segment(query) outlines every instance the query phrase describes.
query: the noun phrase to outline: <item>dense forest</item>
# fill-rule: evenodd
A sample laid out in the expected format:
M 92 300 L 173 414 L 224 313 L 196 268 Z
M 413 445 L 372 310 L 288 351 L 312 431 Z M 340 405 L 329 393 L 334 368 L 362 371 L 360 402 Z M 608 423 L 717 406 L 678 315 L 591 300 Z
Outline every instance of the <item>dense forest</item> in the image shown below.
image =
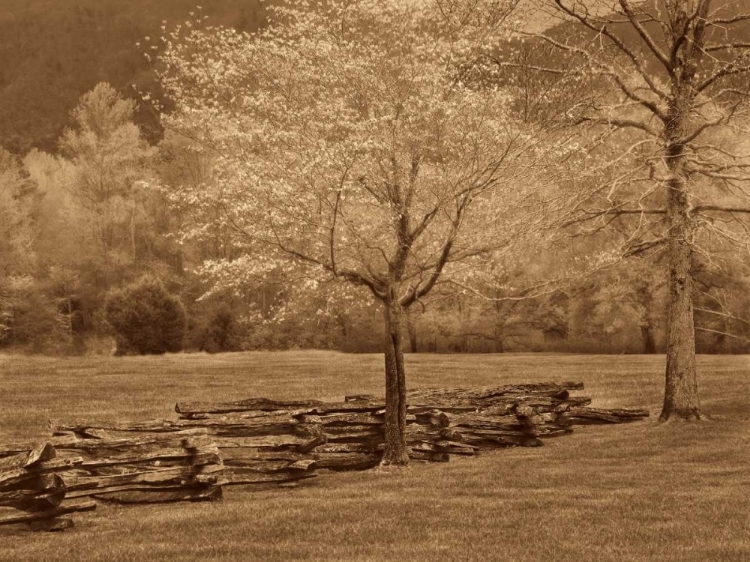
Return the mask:
M 195 18 L 195 0 L 0 0 L 0 241 L 0 348 L 41 353 L 119 353 L 188 350 L 213 352 L 258 349 L 321 348 L 360 352 L 381 350 L 383 329 L 376 303 L 363 289 L 341 287 L 339 283 L 318 284 L 288 283 L 279 268 L 262 277 L 238 275 L 233 283 L 216 283 L 217 271 L 212 265 L 222 260 L 241 264 L 246 257 L 227 221 L 205 222 L 199 237 L 184 234 L 197 215 L 212 210 L 186 208 L 165 186 L 204 186 L 214 181 L 211 160 L 175 129 L 164 128 L 152 101 L 166 99 L 164 113 L 171 111 L 153 64 L 143 55 L 163 49 L 159 38 L 176 23 Z M 408 350 L 424 352 L 566 351 L 592 353 L 657 353 L 665 349 L 667 293 L 662 254 L 638 252 L 605 268 L 573 274 L 547 291 L 512 292 L 511 287 L 538 286 L 561 270 L 575 270 L 582 255 L 620 234 L 596 232 L 598 236 L 497 259 L 485 275 L 482 293 L 439 286 L 403 316 Z M 727 244 L 711 241 L 712 257 L 699 256 L 695 265 L 697 348 L 702 353 L 747 353 L 750 349 L 750 275 L 745 262 L 736 258 Z M 126 312 L 140 308 L 170 308 L 169 330 L 178 335 L 167 347 L 121 341 L 116 320 L 133 325 Z M 264 25 L 266 15 L 258 2 L 244 0 L 204 1 L 200 11 L 211 23 L 251 32 Z M 525 107 L 521 96 L 514 101 L 521 112 Z

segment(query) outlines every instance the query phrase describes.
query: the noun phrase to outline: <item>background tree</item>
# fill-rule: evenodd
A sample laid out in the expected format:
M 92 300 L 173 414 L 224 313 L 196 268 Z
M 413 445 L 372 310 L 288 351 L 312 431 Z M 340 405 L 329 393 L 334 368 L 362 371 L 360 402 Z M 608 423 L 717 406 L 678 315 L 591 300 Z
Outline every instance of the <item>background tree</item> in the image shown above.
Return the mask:
M 700 419 L 696 372 L 693 295 L 696 254 L 711 255 L 712 238 L 717 237 L 747 253 L 748 185 L 750 162 L 745 138 L 749 97 L 750 47 L 745 34 L 750 17 L 737 2 L 713 2 L 709 0 L 659 0 L 647 3 L 619 0 L 615 6 L 605 2 L 572 2 L 556 0 L 541 4 L 567 23 L 543 34 L 529 34 L 560 51 L 572 71 L 546 65 L 537 67 L 541 72 L 566 76 L 573 84 L 589 84 L 592 95 L 582 98 L 568 115 L 587 129 L 599 145 L 591 154 L 599 159 L 595 183 L 578 182 L 564 225 L 595 234 L 614 227 L 618 234 L 618 252 L 621 256 L 666 251 L 668 310 L 666 382 L 662 421 L 674 416 L 687 419 Z
M 403 312 L 471 262 L 480 266 L 494 248 L 508 245 L 512 233 L 535 230 L 528 210 L 542 216 L 529 174 L 539 130 L 514 118 L 506 93 L 499 87 L 479 87 L 465 61 L 474 59 L 480 48 L 504 35 L 503 25 L 515 2 L 356 2 L 304 3 L 269 10 L 269 29 L 251 36 L 226 29 L 202 29 L 197 21 L 172 33 L 155 67 L 176 111 L 162 116 L 166 127 L 194 140 L 197 146 L 213 155 L 216 185 L 170 186 L 175 205 L 199 220 L 190 234 L 197 238 L 210 224 L 230 225 L 234 244 L 248 256 L 239 262 L 253 276 L 282 270 L 290 278 L 318 283 L 334 278 L 364 290 L 381 305 L 385 328 L 386 436 L 384 464 L 405 464 L 408 460 L 404 439 L 406 383 L 403 356 Z M 237 265 L 221 259 L 212 266 L 219 282 Z
M 140 194 L 137 189 L 146 175 L 146 162 L 153 156 L 153 151 L 142 137 L 139 129 L 133 122 L 135 102 L 125 99 L 108 84 L 101 83 L 82 97 L 79 104 L 73 112 L 76 128 L 66 131 L 61 141 L 61 147 L 64 153 L 69 156 L 75 166 L 76 176 L 68 187 L 82 209 L 88 213 L 102 258 L 107 264 L 114 259 L 122 260 L 123 256 L 113 255 L 118 249 L 129 254 L 130 261 L 135 262 L 138 256 L 137 227 Z

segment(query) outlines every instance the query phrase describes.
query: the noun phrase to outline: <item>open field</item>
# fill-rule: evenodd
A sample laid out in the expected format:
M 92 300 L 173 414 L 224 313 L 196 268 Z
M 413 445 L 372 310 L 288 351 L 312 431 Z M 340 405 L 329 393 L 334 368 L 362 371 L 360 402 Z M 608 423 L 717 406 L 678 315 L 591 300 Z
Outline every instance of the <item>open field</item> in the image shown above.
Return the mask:
M 418 355 L 406 357 L 409 386 L 483 386 L 525 381 L 582 380 L 596 407 L 649 407 L 653 419 L 635 425 L 578 427 L 573 435 L 547 441 L 545 448 L 509 449 L 444 464 L 416 464 L 404 470 L 323 475 L 302 489 L 254 491 L 239 487 L 227 488 L 222 503 L 127 507 L 102 505 L 96 513 L 76 515 L 76 530 L 60 534 L 36 534 L 7 528 L 0 530 L 0 561 L 248 560 L 361 561 L 447 561 L 460 560 L 594 562 L 655 560 L 689 562 L 750 560 L 750 357 L 699 357 L 702 403 L 709 422 L 657 424 L 663 381 L 662 356 L 478 355 Z M 170 416 L 177 400 L 230 400 L 248 397 L 340 399 L 346 393 L 382 393 L 382 358 L 377 355 L 348 355 L 324 352 L 289 352 L 123 358 L 56 359 L 0 356 L 0 442 L 44 436 L 49 418 L 145 419 Z

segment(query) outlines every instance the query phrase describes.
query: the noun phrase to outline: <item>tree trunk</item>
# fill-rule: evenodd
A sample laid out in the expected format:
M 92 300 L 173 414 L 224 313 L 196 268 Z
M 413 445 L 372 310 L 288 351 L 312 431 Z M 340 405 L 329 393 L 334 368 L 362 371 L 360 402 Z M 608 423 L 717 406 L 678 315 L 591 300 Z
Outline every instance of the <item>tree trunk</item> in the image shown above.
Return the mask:
M 134 197 L 132 204 L 130 227 L 132 259 L 135 264 L 137 255 L 136 242 L 136 201 Z
M 673 416 L 685 419 L 700 419 L 697 384 L 697 377 L 695 355 L 695 341 L 692 286 L 692 243 L 674 237 L 669 244 L 669 308 L 667 334 L 667 359 L 665 392 L 663 409 L 660 416 L 662 422 Z
M 406 423 L 406 390 L 405 373 L 402 340 L 402 318 L 403 312 L 399 303 L 392 300 L 384 303 L 385 339 L 384 343 L 385 363 L 386 400 L 385 409 L 385 449 L 381 465 L 406 465 L 409 461 L 408 452 L 405 439 Z
M 651 324 L 648 320 L 644 320 L 640 326 L 643 344 L 643 354 L 656 354 L 656 348 L 655 341 Z
M 494 330 L 495 352 L 498 353 L 504 353 L 504 336 L 502 328 L 500 325 L 496 325 Z
M 408 334 L 409 339 L 410 343 L 410 349 L 412 353 L 418 353 L 418 336 L 415 323 L 413 317 L 410 313 L 406 313 L 405 316 Z
M 684 168 L 685 148 L 683 141 L 689 110 L 686 106 L 685 97 L 678 92 L 671 113 L 673 118 L 667 130 L 668 143 L 666 153 L 666 160 L 670 175 L 667 185 L 667 218 L 669 222 L 668 259 L 669 272 L 668 279 L 668 295 L 667 358 L 664 402 L 660 420 L 665 421 L 674 416 L 684 419 L 700 419 L 697 385 L 693 299 L 693 254 L 695 224 L 690 214 L 690 207 L 688 179 Z

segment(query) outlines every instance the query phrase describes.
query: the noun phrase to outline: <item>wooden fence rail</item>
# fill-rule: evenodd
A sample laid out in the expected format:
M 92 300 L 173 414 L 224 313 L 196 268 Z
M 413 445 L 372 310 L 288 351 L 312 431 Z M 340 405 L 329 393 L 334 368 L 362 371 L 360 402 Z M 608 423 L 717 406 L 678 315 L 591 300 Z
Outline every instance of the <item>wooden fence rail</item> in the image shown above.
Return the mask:
M 83 463 L 83 457 L 57 458 L 57 450 L 51 442 L 45 442 L 37 445 L 25 445 L 21 444 L 3 447 L 0 451 L 0 525 L 27 523 L 32 529 L 54 531 L 73 527 L 73 520 L 62 516 L 76 512 L 89 511 L 96 508 L 95 501 L 71 502 L 61 505 L 67 498 L 67 486 L 61 474 Z

